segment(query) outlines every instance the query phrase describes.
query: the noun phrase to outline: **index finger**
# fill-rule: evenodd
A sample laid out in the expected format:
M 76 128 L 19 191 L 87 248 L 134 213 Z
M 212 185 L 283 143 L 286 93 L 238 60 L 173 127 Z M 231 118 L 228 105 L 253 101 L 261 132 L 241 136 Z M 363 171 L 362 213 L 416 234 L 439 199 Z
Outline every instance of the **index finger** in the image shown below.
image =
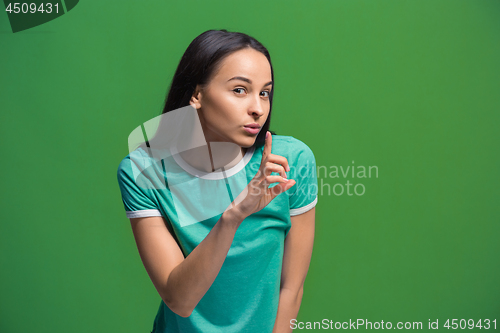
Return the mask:
M 265 143 L 262 156 L 261 166 L 266 162 L 268 157 L 271 153 L 272 143 L 272 136 L 270 132 L 268 131 L 267 130 L 266 135 Z

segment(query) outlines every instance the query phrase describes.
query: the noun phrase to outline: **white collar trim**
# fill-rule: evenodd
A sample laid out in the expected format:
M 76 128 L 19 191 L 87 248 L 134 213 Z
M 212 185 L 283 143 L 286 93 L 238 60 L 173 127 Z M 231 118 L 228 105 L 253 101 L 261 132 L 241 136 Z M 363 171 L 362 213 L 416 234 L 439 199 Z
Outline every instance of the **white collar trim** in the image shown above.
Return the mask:
M 174 159 L 179 165 L 183 169 L 190 174 L 199 178 L 204 179 L 211 180 L 215 180 L 227 178 L 232 176 L 242 170 L 248 163 L 252 157 L 255 150 L 255 146 L 249 148 L 241 160 L 235 165 L 229 169 L 222 171 L 209 172 L 209 173 L 199 170 L 193 167 L 184 160 L 178 152 L 175 146 L 171 146 L 170 151 Z

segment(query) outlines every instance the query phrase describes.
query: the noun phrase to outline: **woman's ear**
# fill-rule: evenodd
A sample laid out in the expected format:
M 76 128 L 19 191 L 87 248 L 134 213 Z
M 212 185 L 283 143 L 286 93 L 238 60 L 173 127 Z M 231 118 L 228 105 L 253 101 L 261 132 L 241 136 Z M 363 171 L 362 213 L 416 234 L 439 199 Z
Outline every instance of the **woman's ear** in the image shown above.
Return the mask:
M 201 107 L 201 90 L 199 86 L 200 85 L 197 85 L 193 94 L 190 100 L 190 105 L 191 105 L 196 109 L 200 109 Z

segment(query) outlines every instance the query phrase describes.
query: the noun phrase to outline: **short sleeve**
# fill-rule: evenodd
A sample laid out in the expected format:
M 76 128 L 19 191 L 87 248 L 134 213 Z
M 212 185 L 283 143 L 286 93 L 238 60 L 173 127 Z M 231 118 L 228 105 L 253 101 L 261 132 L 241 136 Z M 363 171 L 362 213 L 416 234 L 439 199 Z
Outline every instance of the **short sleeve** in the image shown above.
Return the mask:
M 147 194 L 147 190 L 138 186 L 134 176 L 134 172 L 133 168 L 137 166 L 128 158 L 124 158 L 119 165 L 117 173 L 117 177 L 127 218 L 147 217 L 154 216 L 162 216 L 157 206 Z
M 291 177 L 297 183 L 289 190 L 296 189 L 291 194 L 289 198 L 290 210 L 290 216 L 300 215 L 310 210 L 317 204 L 318 184 L 315 157 L 311 149 L 305 144 L 298 140 L 297 141 L 296 154 L 294 154 L 295 165 L 292 165 L 293 161 L 289 161 Z

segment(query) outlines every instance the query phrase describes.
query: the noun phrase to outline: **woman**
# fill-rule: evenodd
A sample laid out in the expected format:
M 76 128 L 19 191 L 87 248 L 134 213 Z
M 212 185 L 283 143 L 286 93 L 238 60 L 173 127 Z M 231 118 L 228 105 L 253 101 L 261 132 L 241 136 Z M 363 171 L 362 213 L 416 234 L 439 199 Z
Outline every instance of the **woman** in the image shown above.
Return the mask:
M 195 38 L 184 53 L 173 79 L 162 115 L 193 115 L 196 121 L 190 121 L 189 130 L 177 130 L 177 135 L 183 137 L 171 148 L 162 150 L 171 152 L 171 156 L 162 158 L 150 174 L 159 175 L 156 185 L 151 177 L 143 177 L 140 186 L 137 177 L 139 167 L 151 169 L 143 162 L 162 149 L 160 142 L 168 142 L 157 135 L 171 131 L 157 131 L 154 138 L 132 152 L 121 161 L 118 170 L 118 179 L 127 216 L 130 220 L 138 250 L 147 272 L 162 299 L 153 326 L 153 332 L 291 332 L 290 322 L 298 313 L 313 246 L 317 181 L 314 155 L 307 145 L 290 136 L 283 136 L 268 132 L 272 107 L 274 76 L 269 53 L 264 46 L 248 35 L 224 30 L 209 30 Z M 179 143 L 198 137 L 197 120 L 206 145 L 194 144 L 179 150 Z M 157 185 L 164 179 L 163 187 Z

